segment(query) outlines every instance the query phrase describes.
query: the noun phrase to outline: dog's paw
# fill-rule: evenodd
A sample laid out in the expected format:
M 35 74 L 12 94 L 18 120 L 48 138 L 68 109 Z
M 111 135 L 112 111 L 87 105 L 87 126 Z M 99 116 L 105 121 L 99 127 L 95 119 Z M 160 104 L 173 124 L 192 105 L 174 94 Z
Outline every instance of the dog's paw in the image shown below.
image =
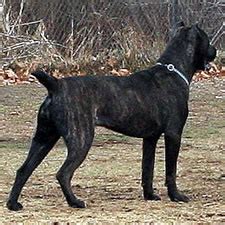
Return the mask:
M 169 197 L 171 200 L 171 201 L 178 202 L 185 202 L 186 203 L 190 201 L 190 199 L 185 195 L 179 192 L 175 192 L 171 193 L 168 193 Z
M 151 194 L 146 194 L 144 195 L 144 199 L 147 200 L 158 201 L 162 199 L 157 195 L 153 193 Z
M 17 202 L 11 203 L 13 202 L 9 201 L 7 203 L 7 207 L 9 210 L 16 211 L 22 210 L 23 208 L 22 204 L 21 204 Z
M 85 208 L 86 207 L 85 202 L 79 199 L 77 199 L 73 202 L 70 202 L 69 205 L 70 207 L 75 208 Z

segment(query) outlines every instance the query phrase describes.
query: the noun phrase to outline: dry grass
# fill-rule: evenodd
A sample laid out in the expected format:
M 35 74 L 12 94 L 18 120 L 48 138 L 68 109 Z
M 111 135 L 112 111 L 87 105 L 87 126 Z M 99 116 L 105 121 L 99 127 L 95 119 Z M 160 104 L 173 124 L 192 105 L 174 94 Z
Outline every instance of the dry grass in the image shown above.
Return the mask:
M 101 128 L 97 128 L 95 142 L 86 160 L 76 173 L 73 180 L 74 191 L 87 202 L 88 209 L 72 209 L 68 207 L 56 180 L 55 175 L 65 156 L 65 148 L 62 142 L 58 144 L 32 176 L 22 193 L 21 200 L 24 206 L 24 210 L 20 212 L 11 212 L 6 209 L 5 205 L 8 194 L 14 178 L 16 169 L 20 166 L 27 153 L 31 134 L 34 129 L 36 112 L 41 101 L 46 93 L 44 89 L 33 85 L 5 87 L 0 87 L 1 105 L 1 119 L 0 125 L 1 129 L 0 142 L 0 203 L 0 222 L 5 223 L 25 222 L 23 223 L 40 222 L 98 222 L 111 223 L 144 222 L 167 223 L 174 222 L 178 223 L 182 222 L 203 223 L 216 222 L 220 223 L 225 222 L 225 198 L 224 180 L 225 168 L 224 155 L 225 145 L 224 141 L 225 131 L 225 93 L 224 88 L 225 80 L 219 79 L 218 80 L 193 83 L 191 89 L 190 114 L 182 142 L 182 149 L 179 159 L 178 183 L 181 189 L 190 196 L 191 202 L 186 204 L 180 203 L 172 203 L 168 199 L 164 185 L 164 155 L 163 140 L 159 142 L 157 153 L 155 177 L 155 186 L 163 200 L 159 202 L 145 202 L 142 197 L 140 181 L 141 165 L 141 140 L 123 136 Z
M 136 30 L 130 26 L 120 30 L 113 30 L 109 41 L 108 45 L 101 44 L 103 34 L 96 35 L 94 26 L 87 31 L 87 28 L 80 31 L 76 36 L 80 41 L 73 39 L 68 41 L 67 45 L 60 45 L 46 38 L 41 32 L 42 24 L 40 24 L 41 30 L 36 36 L 3 34 L 3 47 L 2 56 L 4 63 L 4 68 L 12 68 L 15 72 L 14 67 L 21 64 L 24 67 L 28 67 L 29 73 L 37 64 L 42 67 L 43 67 L 52 72 L 60 70 L 66 71 L 70 74 L 82 75 L 83 74 L 108 74 L 114 69 L 126 68 L 130 71 L 134 71 L 152 65 L 156 60 L 165 46 L 165 41 L 162 37 L 155 39 Z M 101 47 L 96 50 L 96 46 L 100 45 Z

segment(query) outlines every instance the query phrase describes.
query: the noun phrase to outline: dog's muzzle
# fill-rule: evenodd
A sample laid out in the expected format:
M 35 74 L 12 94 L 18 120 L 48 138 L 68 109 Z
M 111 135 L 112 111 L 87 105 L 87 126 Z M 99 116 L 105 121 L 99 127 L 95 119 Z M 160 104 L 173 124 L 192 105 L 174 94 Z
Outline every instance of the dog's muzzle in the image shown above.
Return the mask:
M 211 62 L 216 58 L 216 48 L 211 45 L 210 45 L 208 49 L 207 56 L 205 64 L 205 69 L 206 71 L 210 70 L 211 66 L 212 67 L 210 63 Z

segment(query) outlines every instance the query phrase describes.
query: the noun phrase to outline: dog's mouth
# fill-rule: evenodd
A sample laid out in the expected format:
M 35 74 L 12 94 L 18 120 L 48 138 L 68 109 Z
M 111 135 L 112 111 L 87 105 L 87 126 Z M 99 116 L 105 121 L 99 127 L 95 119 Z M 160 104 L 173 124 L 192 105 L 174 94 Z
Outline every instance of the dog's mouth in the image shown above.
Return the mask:
M 216 50 L 211 44 L 208 49 L 207 56 L 207 58 L 204 64 L 204 70 L 209 71 L 211 69 L 212 65 L 209 63 L 212 62 L 216 57 Z

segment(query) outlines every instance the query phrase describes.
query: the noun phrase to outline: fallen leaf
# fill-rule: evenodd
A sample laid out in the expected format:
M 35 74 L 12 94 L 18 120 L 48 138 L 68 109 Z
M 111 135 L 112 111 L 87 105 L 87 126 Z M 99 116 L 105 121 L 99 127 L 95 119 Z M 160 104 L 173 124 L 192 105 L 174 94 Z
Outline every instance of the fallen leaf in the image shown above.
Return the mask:
M 129 70 L 125 69 L 119 69 L 118 73 L 119 73 L 120 76 L 126 76 L 130 74 Z
M 120 76 L 119 72 L 114 69 L 111 71 L 110 72 L 111 74 L 116 76 Z

